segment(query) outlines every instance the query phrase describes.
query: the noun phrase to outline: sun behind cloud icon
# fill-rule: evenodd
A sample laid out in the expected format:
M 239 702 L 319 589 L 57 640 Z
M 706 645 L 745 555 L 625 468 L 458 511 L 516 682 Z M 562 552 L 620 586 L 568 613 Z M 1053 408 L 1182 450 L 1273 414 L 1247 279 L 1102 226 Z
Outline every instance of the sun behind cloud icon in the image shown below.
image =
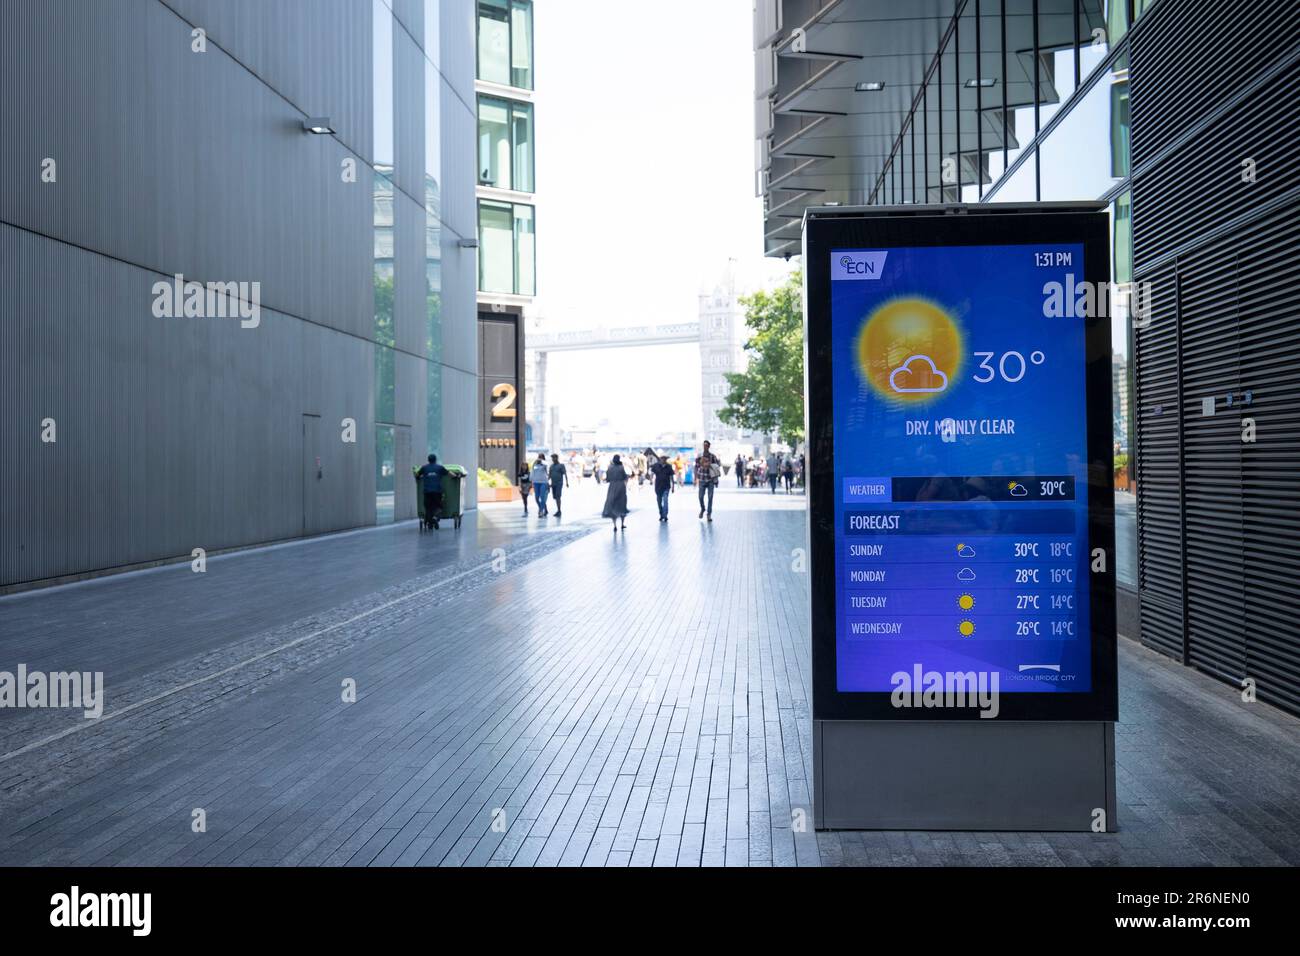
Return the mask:
M 903 297 L 890 300 L 873 311 L 862 325 L 856 343 L 858 368 L 866 383 L 881 397 L 896 403 L 919 403 L 928 402 L 949 391 L 949 386 L 957 381 L 963 358 L 962 334 L 954 318 L 938 304 L 918 297 Z

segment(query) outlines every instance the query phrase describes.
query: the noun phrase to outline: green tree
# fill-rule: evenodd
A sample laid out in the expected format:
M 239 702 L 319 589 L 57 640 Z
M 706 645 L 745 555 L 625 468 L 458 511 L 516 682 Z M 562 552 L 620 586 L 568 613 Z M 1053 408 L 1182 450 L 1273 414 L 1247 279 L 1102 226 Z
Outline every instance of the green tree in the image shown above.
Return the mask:
M 746 344 L 750 364 L 744 373 L 727 373 L 729 392 L 719 417 L 724 423 L 752 431 L 775 434 L 785 443 L 793 445 L 803 440 L 805 419 L 802 290 L 802 275 L 797 271 L 771 291 L 761 291 L 740 300 L 746 311 L 746 324 L 752 334 Z

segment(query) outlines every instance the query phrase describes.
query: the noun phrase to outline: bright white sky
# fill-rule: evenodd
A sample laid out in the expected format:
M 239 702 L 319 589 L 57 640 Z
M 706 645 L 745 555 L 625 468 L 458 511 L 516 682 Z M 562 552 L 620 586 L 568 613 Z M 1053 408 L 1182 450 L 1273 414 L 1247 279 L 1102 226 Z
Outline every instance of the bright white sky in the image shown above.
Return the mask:
M 761 202 L 754 194 L 752 7 L 748 0 L 542 0 L 535 4 L 537 244 L 537 311 L 550 330 L 687 321 L 697 317 L 699 291 L 715 286 L 733 257 L 744 288 L 785 273 L 786 263 L 762 258 Z M 699 357 L 694 345 L 551 354 L 547 405 L 558 405 L 565 424 L 594 425 L 602 417 L 647 435 L 700 428 Z M 661 371 L 663 381 L 650 387 L 646 374 Z

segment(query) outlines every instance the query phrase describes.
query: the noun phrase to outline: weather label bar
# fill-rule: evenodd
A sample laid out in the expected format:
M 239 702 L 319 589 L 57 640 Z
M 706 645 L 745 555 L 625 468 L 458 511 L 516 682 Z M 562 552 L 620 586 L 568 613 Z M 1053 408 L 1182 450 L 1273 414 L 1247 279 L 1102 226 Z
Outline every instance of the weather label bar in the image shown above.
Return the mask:
M 1075 497 L 1075 481 L 1073 476 L 1034 476 L 914 477 L 892 477 L 892 502 L 1037 501 L 1073 501 Z

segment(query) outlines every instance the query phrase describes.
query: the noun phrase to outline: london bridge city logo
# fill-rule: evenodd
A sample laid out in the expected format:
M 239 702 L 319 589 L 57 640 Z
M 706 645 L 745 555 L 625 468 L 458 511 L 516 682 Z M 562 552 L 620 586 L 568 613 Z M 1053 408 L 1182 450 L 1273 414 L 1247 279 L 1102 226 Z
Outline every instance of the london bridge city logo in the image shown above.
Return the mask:
M 832 253 L 832 281 L 841 280 L 853 280 L 860 281 L 877 280 L 881 277 L 887 256 L 887 251 L 841 251 Z

